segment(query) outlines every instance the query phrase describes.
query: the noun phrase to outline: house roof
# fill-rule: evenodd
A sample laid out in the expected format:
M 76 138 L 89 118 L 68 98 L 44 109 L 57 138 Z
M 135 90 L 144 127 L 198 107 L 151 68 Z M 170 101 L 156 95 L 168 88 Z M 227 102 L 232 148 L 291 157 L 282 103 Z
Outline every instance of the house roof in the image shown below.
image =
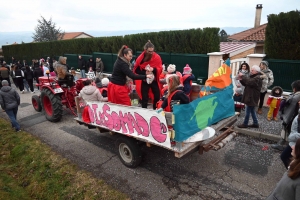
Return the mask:
M 83 34 L 88 35 L 86 36 L 94 37 L 90 35 L 83 32 L 66 32 L 64 35 L 64 36 L 62 40 L 73 39 Z
M 241 32 L 239 33 L 234 34 L 228 37 L 228 40 L 233 41 L 265 41 L 265 35 L 267 23 L 266 24 L 260 25 L 260 26 L 256 28 L 252 28 Z
M 240 53 L 248 50 L 255 47 L 256 46 L 256 42 L 220 42 L 220 51 L 227 54 L 230 53 L 230 56 L 232 56 L 236 55 Z

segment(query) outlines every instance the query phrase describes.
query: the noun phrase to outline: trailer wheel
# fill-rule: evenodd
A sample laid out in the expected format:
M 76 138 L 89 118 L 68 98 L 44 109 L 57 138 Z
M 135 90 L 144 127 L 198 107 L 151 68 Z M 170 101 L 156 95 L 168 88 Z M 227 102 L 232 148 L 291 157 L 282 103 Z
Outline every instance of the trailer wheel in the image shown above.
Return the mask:
M 118 151 L 118 155 L 122 163 L 126 166 L 130 168 L 135 168 L 141 163 L 142 159 L 142 153 L 140 147 L 135 139 L 127 137 L 128 136 L 120 136 L 116 141 L 116 147 Z
M 40 99 L 37 95 L 33 95 L 32 98 L 32 104 L 34 108 L 37 112 L 41 112 L 42 110 L 41 100 Z

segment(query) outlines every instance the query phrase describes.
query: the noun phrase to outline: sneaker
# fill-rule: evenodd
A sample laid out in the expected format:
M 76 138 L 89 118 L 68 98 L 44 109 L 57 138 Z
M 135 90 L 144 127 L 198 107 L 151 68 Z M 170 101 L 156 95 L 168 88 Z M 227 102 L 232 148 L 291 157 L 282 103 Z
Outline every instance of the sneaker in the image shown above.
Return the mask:
M 34 91 L 30 93 L 34 94 L 36 92 Z
M 24 90 L 20 92 L 23 94 L 24 92 Z
M 271 146 L 272 148 L 277 150 L 282 151 L 284 150 L 284 147 L 282 145 L 276 144 L 272 144 Z
M 259 125 L 257 124 L 252 124 L 247 127 L 255 128 L 259 128 Z
M 248 125 L 242 124 L 236 126 L 239 128 L 248 128 Z
M 21 129 L 17 130 L 15 131 L 17 132 L 21 132 Z

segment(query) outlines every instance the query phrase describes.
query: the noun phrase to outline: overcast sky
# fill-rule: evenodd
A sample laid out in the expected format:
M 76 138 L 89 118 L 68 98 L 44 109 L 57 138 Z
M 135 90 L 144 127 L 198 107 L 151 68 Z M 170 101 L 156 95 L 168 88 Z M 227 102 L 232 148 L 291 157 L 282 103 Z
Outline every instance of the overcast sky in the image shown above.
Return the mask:
M 255 10 L 256 4 L 263 4 L 261 23 L 262 24 L 267 22 L 267 15 L 294 10 L 300 10 L 300 0 L 226 0 L 148 0 L 52 0 L 1 0 L 0 25 L 0 32 L 33 31 L 37 24 L 37 20 L 42 16 L 49 20 L 51 17 L 58 27 L 67 32 L 74 31 L 81 31 L 88 32 L 88 30 L 110 31 L 127 30 L 158 29 L 182 29 L 212 27 L 254 27 L 254 22 Z

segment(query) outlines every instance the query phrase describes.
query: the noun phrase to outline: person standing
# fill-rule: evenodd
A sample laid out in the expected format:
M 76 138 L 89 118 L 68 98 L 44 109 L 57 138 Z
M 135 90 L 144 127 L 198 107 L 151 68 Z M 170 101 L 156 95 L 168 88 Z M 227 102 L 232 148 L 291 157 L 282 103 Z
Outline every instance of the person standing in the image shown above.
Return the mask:
M 3 80 L 7 80 L 9 84 L 10 87 L 11 85 L 10 80 L 9 75 L 10 77 L 10 73 L 8 68 L 6 68 L 6 66 L 5 62 L 3 62 L 1 67 L 0 69 L 0 73 L 1 81 Z
M 25 69 L 24 74 L 26 80 L 30 88 L 31 92 L 32 93 L 36 93 L 34 92 L 33 81 L 34 76 L 33 72 L 28 65 L 25 65 Z
M 137 75 L 135 74 L 130 70 L 131 64 L 130 62 L 132 58 L 132 50 L 125 45 L 123 45 L 120 50 L 119 50 L 117 59 L 115 63 L 114 62 L 113 72 L 110 81 L 108 85 L 108 101 L 112 103 L 120 104 L 124 105 L 131 106 L 131 103 L 129 95 L 129 89 L 126 84 L 127 79 L 126 76 L 134 80 L 145 80 L 148 76 L 148 78 L 152 78 L 154 76 L 149 74 L 145 75 Z
M 300 101 L 300 80 L 295 80 L 291 85 L 293 92 L 286 100 L 282 100 L 281 102 L 282 106 L 280 106 L 280 111 L 279 109 L 280 117 L 281 121 L 282 119 L 282 125 L 281 138 L 278 142 L 277 144 L 272 144 L 271 147 L 278 150 L 283 151 L 284 149 L 283 145 L 286 143 L 286 140 L 289 135 L 291 131 L 291 128 L 292 122 L 294 118 L 298 113 L 299 106 L 298 102 Z
M 159 78 L 162 72 L 162 61 L 160 55 L 155 52 L 154 51 L 154 46 L 151 42 L 150 39 L 144 46 L 144 50 L 141 55 L 137 58 L 133 69 L 134 73 L 141 75 L 145 75 L 150 74 L 154 75 L 154 80 L 153 78 L 151 83 L 151 81 L 136 81 L 136 91 L 142 101 L 142 108 L 147 108 L 149 97 L 153 100 L 153 107 L 154 111 L 156 109 L 156 105 L 160 98 L 161 90 L 161 86 L 159 82 Z
M 250 72 L 250 68 L 248 64 L 249 63 L 243 62 L 240 67 L 237 73 L 237 74 L 236 78 L 234 80 L 235 85 L 237 88 L 241 88 L 242 90 L 242 95 L 244 90 L 244 85 L 243 87 L 239 80 L 236 79 L 237 77 L 238 79 L 238 74 L 241 73 L 245 76 L 248 77 L 249 77 Z
M 86 64 L 86 68 L 89 72 L 91 68 L 94 73 L 95 76 L 96 74 L 96 65 L 93 59 L 93 57 L 90 57 L 87 63 Z
M 262 82 L 262 87 L 260 93 L 259 106 L 257 112 L 258 114 L 262 114 L 262 108 L 264 101 L 265 96 L 267 92 L 268 88 L 269 87 L 273 84 L 274 80 L 273 73 L 268 67 L 269 63 L 266 61 L 262 61 L 259 66 L 261 70 L 262 76 L 261 74 Z
M 96 69 L 96 77 L 99 77 L 100 79 L 100 74 L 102 74 L 104 69 L 104 65 L 101 59 L 102 58 L 96 58 L 96 67 L 95 65 Z
M 240 128 L 249 128 L 247 127 L 259 128 L 258 120 L 255 111 L 255 106 L 257 106 L 259 100 L 261 87 L 262 87 L 262 80 L 260 76 L 262 75 L 260 72 L 260 67 L 256 65 L 255 65 L 251 67 L 251 72 L 249 78 L 242 74 L 244 73 L 239 73 L 238 75 L 240 82 L 244 87 L 245 85 L 244 93 L 242 99 L 242 104 L 243 102 L 246 106 L 246 113 L 245 118 L 243 124 L 238 125 L 237 127 Z M 253 124 L 252 125 L 248 125 L 250 114 L 251 114 L 253 120 Z
M 20 131 L 20 126 L 17 121 L 17 117 L 18 107 L 20 104 L 20 97 L 18 93 L 11 87 L 10 87 L 8 82 L 7 80 L 3 80 L 2 83 L 2 87 L 0 91 L 0 104 L 3 110 L 5 110 L 6 113 L 10 119 L 12 126 L 16 131 L 16 132 Z
M 289 166 L 288 171 L 284 173 L 283 177 L 281 179 L 277 184 L 275 189 L 272 192 L 267 198 L 266 200 L 275 200 L 279 199 L 286 200 L 299 200 L 300 198 L 300 146 L 300 139 L 298 139 L 295 144 L 296 145 L 291 147 L 292 151 L 291 154 L 293 158 L 292 162 Z
M 24 93 L 24 83 L 23 85 L 24 72 L 17 66 L 16 68 L 15 66 L 15 71 L 13 71 L 14 75 L 16 79 L 16 82 L 18 86 L 20 91 L 22 92 L 20 93 Z
M 80 69 L 80 72 L 81 78 L 86 78 L 86 74 L 84 73 L 88 70 L 86 70 L 86 65 L 85 61 L 80 54 L 78 57 L 78 69 Z

